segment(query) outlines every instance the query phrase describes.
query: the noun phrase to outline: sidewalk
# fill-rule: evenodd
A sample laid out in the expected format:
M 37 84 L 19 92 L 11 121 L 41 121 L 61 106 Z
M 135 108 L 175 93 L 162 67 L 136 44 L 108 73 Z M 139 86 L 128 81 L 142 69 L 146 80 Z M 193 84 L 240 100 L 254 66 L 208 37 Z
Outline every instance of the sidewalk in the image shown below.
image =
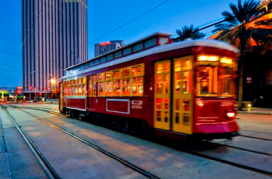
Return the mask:
M 266 115 L 272 115 L 272 108 L 260 108 L 254 107 L 250 109 L 250 111 L 247 110 L 247 108 L 243 108 L 243 111 L 238 111 L 238 114 L 251 114 Z

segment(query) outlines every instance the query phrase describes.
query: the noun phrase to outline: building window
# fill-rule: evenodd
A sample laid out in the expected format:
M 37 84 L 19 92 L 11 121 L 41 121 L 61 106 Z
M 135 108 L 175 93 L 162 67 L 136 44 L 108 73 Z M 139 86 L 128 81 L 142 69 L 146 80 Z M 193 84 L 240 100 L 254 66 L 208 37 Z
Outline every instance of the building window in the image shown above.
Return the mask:
M 137 52 L 141 50 L 143 50 L 143 44 L 141 43 L 139 44 L 138 44 L 134 46 L 133 47 L 133 52 Z
M 155 38 L 153 38 L 145 42 L 145 48 L 147 48 L 155 46 L 157 42 L 157 39 Z
M 123 55 L 127 55 L 131 53 L 131 48 L 130 47 L 123 50 Z

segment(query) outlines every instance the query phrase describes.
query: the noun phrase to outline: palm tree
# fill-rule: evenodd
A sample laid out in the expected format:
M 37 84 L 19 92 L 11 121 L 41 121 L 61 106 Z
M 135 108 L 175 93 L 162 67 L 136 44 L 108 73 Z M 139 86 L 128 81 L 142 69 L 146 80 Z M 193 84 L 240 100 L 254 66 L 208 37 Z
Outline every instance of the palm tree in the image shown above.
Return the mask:
M 172 40 L 176 42 L 181 41 L 183 41 L 190 38 L 193 39 L 200 39 L 204 37 L 206 35 L 202 33 L 200 33 L 198 28 L 194 28 L 194 26 L 192 25 L 190 26 L 184 26 L 181 31 L 180 29 L 176 30 L 176 34 L 177 33 L 179 37 L 172 39 Z
M 240 111 L 242 108 L 243 84 L 243 79 L 245 54 L 246 50 L 251 48 L 251 44 L 253 40 L 258 46 L 270 45 L 272 38 L 272 30 L 268 28 L 271 27 L 271 21 L 261 21 L 257 19 L 254 19 L 254 17 L 261 16 L 261 10 L 259 7 L 259 2 L 255 2 L 255 0 L 245 0 L 243 4 L 241 0 L 238 0 L 237 6 L 231 2 L 230 6 L 231 12 L 226 11 L 222 12 L 223 17 L 224 15 L 225 20 L 223 23 L 216 25 L 216 29 L 212 32 L 219 32 L 217 39 L 226 41 L 233 44 L 239 47 L 241 55 L 240 56 L 239 82 L 238 91 L 238 107 Z

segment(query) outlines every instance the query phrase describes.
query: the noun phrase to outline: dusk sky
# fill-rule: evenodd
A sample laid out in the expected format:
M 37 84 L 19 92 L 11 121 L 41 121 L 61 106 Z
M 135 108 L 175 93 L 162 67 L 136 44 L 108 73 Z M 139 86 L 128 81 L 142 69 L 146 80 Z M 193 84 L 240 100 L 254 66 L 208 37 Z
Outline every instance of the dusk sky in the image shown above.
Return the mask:
M 130 43 L 158 31 L 175 34 L 176 29 L 182 28 L 185 25 L 189 25 L 193 24 L 197 26 L 213 21 L 222 17 L 221 12 L 225 10 L 229 10 L 229 3 L 233 2 L 236 3 L 236 0 L 193 0 L 189 1 L 179 0 L 169 0 L 163 5 L 142 17 L 118 30 L 98 40 L 94 41 L 93 40 L 122 25 L 158 5 L 166 1 L 167 0 L 88 0 L 88 47 L 89 51 L 88 55 L 91 59 L 94 55 L 94 43 L 102 42 L 112 40 L 124 40 L 126 44 Z M 0 87 L 15 86 L 22 86 L 22 34 L 22 13 L 21 0 L 9 0 L 1 2 L 0 11 Z M 209 32 L 213 29 L 209 29 L 205 31 L 205 33 Z

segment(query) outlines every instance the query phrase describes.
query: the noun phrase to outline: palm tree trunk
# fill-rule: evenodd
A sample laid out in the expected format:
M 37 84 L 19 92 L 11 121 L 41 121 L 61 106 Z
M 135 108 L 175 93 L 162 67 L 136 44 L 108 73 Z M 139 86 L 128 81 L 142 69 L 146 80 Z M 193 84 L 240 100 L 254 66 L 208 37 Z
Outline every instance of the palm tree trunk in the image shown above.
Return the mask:
M 240 38 L 240 54 L 241 52 L 240 61 L 241 59 L 240 68 L 239 78 L 238 93 L 238 110 L 242 110 L 243 91 L 243 83 L 244 77 L 243 79 L 244 71 L 244 66 L 245 54 L 246 42 L 243 36 L 243 34 Z M 246 33 L 241 33 L 244 34 Z
M 241 55 L 241 60 L 240 69 L 239 78 L 238 93 L 238 110 L 242 110 L 242 105 L 243 89 L 243 79 L 244 63 L 244 58 L 243 56 L 245 55 Z

